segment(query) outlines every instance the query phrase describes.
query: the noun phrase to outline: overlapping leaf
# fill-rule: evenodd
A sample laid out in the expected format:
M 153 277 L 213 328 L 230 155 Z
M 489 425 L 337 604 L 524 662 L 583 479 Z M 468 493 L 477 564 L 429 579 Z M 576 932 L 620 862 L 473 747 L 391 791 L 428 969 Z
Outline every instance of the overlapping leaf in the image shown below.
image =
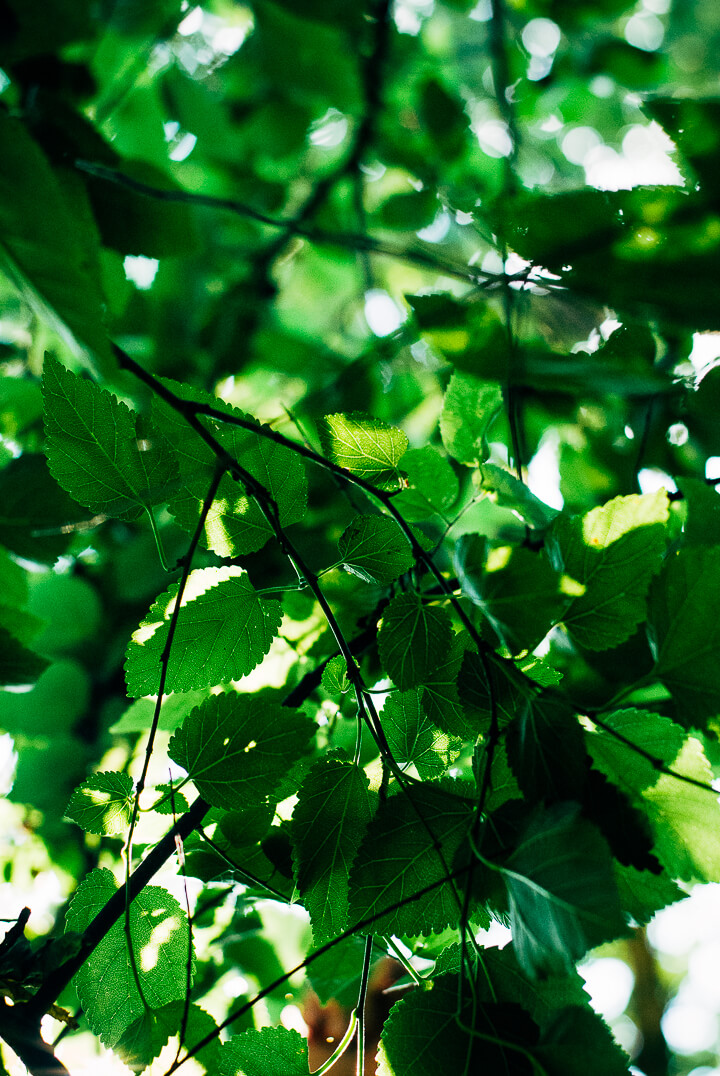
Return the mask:
M 624 927 L 609 851 L 598 830 L 578 814 L 578 805 L 559 804 L 549 809 L 539 808 L 516 849 L 501 869 L 508 893 L 515 950 L 519 962 L 527 974 L 540 976 L 572 967 L 590 948 L 621 933 Z
M 188 691 L 242 678 L 258 664 L 268 651 L 280 625 L 282 614 L 279 601 L 260 599 L 243 569 L 236 566 L 199 569 L 191 573 L 184 596 L 171 649 L 166 687 L 170 691 Z M 167 641 L 170 621 L 179 585 L 173 584 L 153 605 L 147 617 L 133 636 L 127 650 L 126 679 L 129 694 L 134 697 L 157 692 L 160 673 L 160 659 Z
M 280 524 L 285 527 L 300 520 L 306 511 L 307 483 L 303 462 L 295 452 L 244 427 L 203 417 L 201 422 L 227 453 L 267 491 L 277 506 Z M 222 557 L 233 557 L 261 550 L 273 533 L 273 529 L 256 500 L 249 496 L 242 484 L 226 473 L 222 479 L 203 528 L 202 543 Z M 195 530 L 214 472 L 216 457 L 212 449 L 175 409 L 164 403 L 157 403 L 154 412 L 158 425 L 172 443 L 177 456 L 182 486 L 170 499 L 169 506 L 181 526 L 190 531 Z M 167 386 L 183 399 L 200 403 L 250 424 L 259 426 L 251 417 L 206 392 L 173 382 L 166 382 Z
M 338 934 L 346 927 L 348 911 L 348 874 L 353 860 L 374 812 L 377 795 L 370 792 L 367 775 L 355 765 L 337 758 L 327 758 L 315 764 L 298 791 L 298 802 L 293 812 L 292 831 L 297 886 L 310 915 L 315 943 L 320 944 Z
M 377 916 L 372 929 L 379 933 L 422 934 L 458 925 L 462 900 L 458 884 L 449 879 L 450 872 L 466 865 L 463 849 L 472 818 L 472 802 L 441 787 L 426 784 L 409 789 L 408 794 L 397 794 L 382 802 L 357 855 L 350 877 L 350 925 Z M 385 913 L 386 909 L 404 901 L 408 902 Z
M 211 696 L 193 710 L 170 740 L 169 756 L 187 771 L 203 797 L 214 806 L 235 810 L 253 806 L 265 799 L 276 787 L 290 768 L 304 752 L 314 729 L 313 721 L 300 712 L 264 699 L 230 692 Z
M 414 565 L 414 557 L 410 543 L 395 521 L 385 516 L 362 516 L 356 516 L 343 533 L 338 543 L 339 552 L 346 570 L 370 583 L 388 584 L 409 570 Z
M 716 615 L 720 600 L 720 546 L 685 548 L 669 557 L 651 592 L 649 622 L 654 639 L 657 656 L 655 672 L 672 693 L 678 717 L 689 727 L 703 727 L 707 718 L 720 712 L 720 618 Z
M 502 407 L 502 392 L 497 384 L 482 381 L 471 375 L 455 371 L 446 391 L 440 422 L 442 439 L 447 452 L 461 463 L 472 465 L 482 461 L 486 457 L 485 440 L 488 428 Z
M 436 729 L 426 716 L 421 701 L 422 689 L 412 689 L 408 691 L 394 693 L 389 696 L 382 709 L 381 722 L 391 752 L 396 762 L 403 768 L 412 763 L 421 777 L 429 779 L 442 775 L 459 752 L 461 743 L 457 738 L 451 738 Z

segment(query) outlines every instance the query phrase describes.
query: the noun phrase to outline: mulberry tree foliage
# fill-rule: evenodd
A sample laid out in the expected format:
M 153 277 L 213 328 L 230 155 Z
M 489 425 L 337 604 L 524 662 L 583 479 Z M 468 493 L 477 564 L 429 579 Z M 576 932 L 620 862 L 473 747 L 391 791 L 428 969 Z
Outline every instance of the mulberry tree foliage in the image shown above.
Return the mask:
M 711 0 L 638 6 L 625 0 L 360 0 L 205 0 L 199 3 L 6 0 L 0 53 L 0 728 L 17 760 L 3 815 L 12 838 L 1 855 L 10 921 L 0 948 L 0 1038 L 32 1074 L 60 1076 L 101 1043 L 133 1070 L 257 1075 L 314 1072 L 335 1048 L 353 1068 L 364 1003 L 399 955 L 381 1029 L 366 1034 L 367 1072 L 617 1074 L 651 1064 L 653 1004 L 634 1006 L 645 1050 L 627 1057 L 585 994 L 576 968 L 597 946 L 630 938 L 697 883 L 720 882 L 720 810 L 713 788 L 720 764 L 720 472 L 718 137 L 720 16 Z M 509 928 L 513 942 L 500 950 L 485 931 L 495 923 Z M 308 1040 L 289 1026 L 288 1002 L 303 1009 Z M 327 1034 L 328 1012 L 343 1012 L 345 1034 Z M 55 878 L 41 907 L 36 876 Z

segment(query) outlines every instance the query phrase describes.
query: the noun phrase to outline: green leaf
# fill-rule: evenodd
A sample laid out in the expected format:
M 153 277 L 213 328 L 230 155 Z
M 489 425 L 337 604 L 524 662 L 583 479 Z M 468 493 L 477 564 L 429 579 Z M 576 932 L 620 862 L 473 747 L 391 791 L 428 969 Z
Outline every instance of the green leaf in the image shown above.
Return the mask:
M 149 1009 L 130 1026 L 112 1049 L 133 1072 L 141 1072 L 158 1056 L 170 1037 L 176 1034 L 182 1025 L 185 1006 L 183 1001 L 174 1001 L 159 1009 Z M 188 1011 L 183 1040 L 183 1044 L 188 1050 L 218 1027 L 210 1014 L 195 1004 L 190 1004 Z M 208 1072 L 216 1072 L 219 1060 L 220 1040 L 217 1038 L 196 1055 L 199 1061 L 204 1064 Z
M 251 671 L 267 653 L 279 629 L 282 617 L 280 603 L 274 600 L 262 600 L 255 591 L 244 570 L 236 566 L 198 569 L 191 573 L 183 598 L 171 652 L 166 686 L 168 690 L 182 692 L 240 679 Z M 133 636 L 127 650 L 126 677 L 129 695 L 136 697 L 157 692 L 160 673 L 160 658 L 167 641 L 169 624 L 179 585 L 174 583 L 153 605 L 147 617 Z
M 265 1027 L 260 1030 L 250 1029 L 239 1035 L 233 1036 L 220 1047 L 218 1076 L 236 1076 L 241 1073 L 245 1076 L 309 1076 L 308 1048 L 307 1043 L 297 1031 L 279 1027 Z
M 258 697 L 230 693 L 211 696 L 193 710 L 171 739 L 168 751 L 171 758 L 185 769 L 203 797 L 214 806 L 235 810 L 253 806 L 264 799 L 274 790 L 288 770 L 304 753 L 316 726 L 302 713 Z
M 583 798 L 587 757 L 582 730 L 575 714 L 563 698 L 548 695 L 534 696 L 512 692 L 507 695 L 508 704 L 516 693 L 517 698 L 516 715 L 507 727 L 506 742 L 509 763 L 523 793 L 532 803 L 547 799 L 554 801 L 575 799 L 579 801 Z M 499 711 L 505 700 L 501 697 L 497 704 Z
M 638 870 L 634 867 L 615 864 L 615 872 L 622 910 L 640 926 L 646 926 L 656 913 L 663 908 L 685 898 L 688 894 L 672 881 L 666 873 L 654 874 L 646 870 Z
M 315 945 L 319 945 L 342 932 L 347 925 L 348 909 L 348 876 L 350 867 L 374 812 L 377 795 L 369 791 L 369 782 L 366 774 L 355 765 L 337 758 L 327 758 L 316 763 L 305 778 L 298 792 L 298 801 L 293 811 L 292 830 L 296 883 L 304 904 L 310 915 Z
M 486 439 L 488 428 L 502 407 L 502 392 L 497 384 L 482 381 L 468 374 L 456 371 L 452 376 L 445 394 L 440 426 L 443 443 L 448 453 L 460 462 L 469 465 L 477 464 L 486 457 Z
M 678 486 L 684 497 L 687 507 L 687 516 L 683 529 L 683 546 L 720 545 L 720 496 L 717 491 L 699 479 L 678 476 L 677 482 Z
M 452 637 L 452 628 L 450 618 L 444 610 L 427 605 L 416 594 L 399 594 L 390 601 L 384 611 L 382 623 L 378 636 L 378 645 L 380 658 L 387 673 L 401 690 L 406 690 L 422 683 L 438 667 L 445 656 Z
M 158 886 L 146 886 L 130 905 L 130 935 L 146 1002 L 154 1009 L 185 997 L 188 950 L 188 931 L 185 913 L 174 897 Z M 91 1029 L 109 1047 L 114 1047 L 128 1027 L 146 1011 L 136 985 L 125 935 L 124 922 L 118 920 L 103 938 L 73 980 L 86 1018 Z M 66 930 L 82 933 L 115 892 L 116 886 L 112 873 L 106 869 L 94 869 L 76 890 L 66 916 Z
M 378 1057 L 378 1076 L 396 1076 L 401 1073 L 416 1076 L 436 1076 L 440 1073 L 510 1073 L 529 1076 L 533 1070 L 527 1051 L 538 1038 L 538 1028 L 528 1013 L 517 1004 L 490 1002 L 474 1006 L 469 984 L 465 982 L 461 993 L 457 975 L 445 975 L 436 979 L 429 991 L 414 990 L 394 1006 L 383 1030 Z
M 424 520 L 436 515 L 442 516 L 456 501 L 459 491 L 459 481 L 448 460 L 434 447 L 427 445 L 422 448 L 411 449 L 405 453 L 402 459 L 402 470 L 407 476 L 408 488 L 402 490 L 394 501 L 395 506 L 401 513 L 405 519 L 411 522 Z
M 462 666 L 465 648 L 469 641 L 465 634 L 457 633 L 452 636 L 444 654 L 436 668 L 424 678 L 422 702 L 426 714 L 435 725 L 452 735 L 471 740 L 476 738 L 478 730 L 475 724 L 469 719 L 461 702 L 458 690 L 458 677 Z
M 396 692 L 389 695 L 381 711 L 381 723 L 395 761 L 404 769 L 410 764 L 414 764 L 420 777 L 429 779 L 440 776 L 458 755 L 460 748 L 460 742 L 437 730 L 425 715 L 421 702 L 422 689 L 413 689 L 405 692 Z
M 168 486 L 176 476 L 176 466 L 170 449 L 159 433 L 141 430 L 136 415 L 121 401 L 89 380 L 74 375 L 49 355 L 45 360 L 43 376 L 48 463 L 54 478 L 77 501 L 97 513 L 129 520 L 137 518 L 143 510 L 166 499 Z
M 132 812 L 133 792 L 133 782 L 128 774 L 115 771 L 106 771 L 92 775 L 72 793 L 65 815 L 87 832 L 106 835 L 121 835 L 129 825 Z
M 0 626 L 0 686 L 33 684 L 48 665 L 46 660 L 25 647 L 4 627 Z
M 175 786 L 168 783 L 163 783 L 155 786 L 155 791 L 161 798 L 152 806 L 152 810 L 164 815 L 172 815 L 179 816 L 189 809 L 189 803 L 184 793 L 175 789 Z
M 346 570 L 368 582 L 386 585 L 406 572 L 414 565 L 414 557 L 410 543 L 395 521 L 387 516 L 356 516 L 343 533 L 338 542 L 338 548 Z
M 643 790 L 642 796 L 654 834 L 656 853 L 672 877 L 687 881 L 714 882 L 720 878 L 720 847 L 716 836 L 720 822 L 720 809 L 717 793 L 712 790 L 713 772 L 698 740 L 690 736 L 672 765 L 673 771 L 705 783 L 708 787 L 702 788 L 683 782 L 668 774 L 662 774 L 654 785 Z
M 659 571 L 665 547 L 665 524 L 668 518 L 668 500 L 664 489 L 653 494 L 618 497 L 580 517 L 559 516 L 554 529 L 554 536 L 565 573 L 586 589 L 572 602 L 564 617 L 564 622 L 573 638 L 583 646 L 593 650 L 609 649 L 628 639 L 646 615 L 646 598 L 652 576 Z
M 486 540 L 476 535 L 463 535 L 457 543 L 454 558 L 462 589 L 488 620 L 500 644 L 513 654 L 534 649 L 542 640 L 553 625 L 560 619 L 570 599 L 563 593 L 561 575 L 551 567 L 542 551 L 535 552 L 523 547 L 497 546 L 489 549 Z
M 423 784 L 394 795 L 382 802 L 361 846 L 350 875 L 350 923 L 359 924 L 371 916 L 378 916 L 371 928 L 374 932 L 416 935 L 439 931 L 459 923 L 462 903 L 462 883 L 447 880 L 449 872 L 465 865 L 467 854 L 466 838 L 472 819 L 472 802 L 437 786 Z M 385 914 L 385 910 L 401 900 L 408 903 Z M 413 899 L 414 895 L 428 887 L 433 887 L 421 897 Z
M 679 754 L 685 741 L 685 734 L 682 728 L 667 718 L 654 712 L 632 708 L 628 708 L 601 715 L 602 727 L 596 724 L 594 732 L 586 734 L 586 744 L 594 764 L 621 788 L 630 793 L 640 792 L 656 783 L 662 772 L 650 759 L 657 759 L 668 767 Z M 606 726 L 618 735 L 606 731 L 602 726 Z
M 202 702 L 207 695 L 206 689 L 192 692 L 164 695 L 158 723 L 158 729 L 173 732 L 191 710 Z M 142 698 L 132 703 L 109 730 L 114 735 L 146 732 L 151 728 L 155 710 L 155 699 Z
M 318 430 L 323 450 L 330 460 L 354 474 L 382 489 L 397 489 L 401 484 L 398 469 L 398 465 L 408 446 L 407 437 L 401 430 L 371 416 L 359 412 L 326 415 L 318 426 Z
M 356 1004 L 365 948 L 365 937 L 359 934 L 353 934 L 313 961 L 307 969 L 308 980 L 323 1006 L 334 998 L 339 1004 L 351 1007 Z
M 594 826 L 579 816 L 577 804 L 560 804 L 548 809 L 539 808 L 515 851 L 500 869 L 507 887 L 514 944 L 518 961 L 529 976 L 540 976 L 571 967 L 591 948 L 625 930 L 608 847 Z
M 4 163 L 0 185 L 0 257 L 8 273 L 36 309 L 59 328 L 72 345 L 76 342 L 93 353 L 102 369 L 111 370 L 115 365 L 106 331 L 102 321 L 102 293 L 93 268 L 93 254 L 98 249 L 98 240 L 89 215 L 75 212 L 72 202 L 47 160 L 22 123 L 4 111 L 0 115 L 0 154 Z M 25 285 L 26 281 L 31 285 L 32 294 Z
M 715 614 L 720 604 L 720 547 L 691 547 L 669 556 L 651 592 L 648 618 L 657 656 L 654 673 L 672 693 L 678 718 L 688 727 L 702 727 L 706 719 L 720 712 L 720 618 Z
M 347 675 L 347 664 L 342 655 L 337 655 L 326 664 L 323 670 L 321 678 L 322 687 L 329 695 L 336 696 L 344 693 L 350 688 L 350 682 Z

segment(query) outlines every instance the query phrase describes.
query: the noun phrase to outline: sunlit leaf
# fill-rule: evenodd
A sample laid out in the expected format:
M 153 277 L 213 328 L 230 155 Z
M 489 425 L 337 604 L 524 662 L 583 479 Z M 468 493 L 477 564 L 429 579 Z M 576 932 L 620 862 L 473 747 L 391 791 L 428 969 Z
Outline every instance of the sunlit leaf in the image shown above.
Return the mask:
M 109 835 L 118 835 L 124 833 L 129 824 L 132 810 L 133 781 L 128 774 L 115 771 L 107 771 L 92 775 L 74 791 L 65 814 L 88 832 Z
M 387 584 L 411 568 L 414 562 L 414 557 L 410 543 L 395 521 L 385 516 L 357 516 L 344 532 L 337 545 L 346 570 L 368 582 Z
M 352 473 L 381 488 L 396 489 L 400 487 L 398 466 L 408 446 L 407 437 L 401 430 L 362 413 L 326 415 L 319 425 L 319 432 L 324 451 L 331 460 Z

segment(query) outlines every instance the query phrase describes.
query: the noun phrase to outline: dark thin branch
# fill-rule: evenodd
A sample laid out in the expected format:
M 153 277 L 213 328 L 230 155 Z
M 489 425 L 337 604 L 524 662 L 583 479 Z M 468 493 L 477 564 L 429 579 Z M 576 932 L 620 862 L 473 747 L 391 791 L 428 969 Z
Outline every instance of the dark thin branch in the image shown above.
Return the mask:
M 75 168 L 96 177 L 128 188 L 160 201 L 175 202 L 229 211 L 243 217 L 285 231 L 281 242 L 278 238 L 278 250 L 272 253 L 273 260 L 291 236 L 297 236 L 318 245 L 327 245 L 354 251 L 364 251 L 414 264 L 464 281 L 477 287 L 490 287 L 501 283 L 507 278 L 502 274 L 493 274 L 439 258 L 435 253 L 418 248 L 399 248 L 368 235 L 339 232 L 307 227 L 296 218 L 277 218 L 269 217 L 238 201 L 181 190 L 157 188 L 102 165 L 82 160 L 75 160 Z
M 193 1046 L 177 1064 L 173 1064 L 167 1071 L 166 1076 L 169 1076 L 186 1061 L 197 1054 L 216 1039 L 221 1031 L 228 1027 L 248 1012 L 261 1000 L 274 992 L 296 974 L 306 969 L 318 959 L 350 937 L 363 932 L 385 916 L 418 901 L 443 885 L 447 883 L 448 879 L 442 878 L 388 906 L 381 911 L 363 919 L 305 957 L 303 961 L 264 987 L 251 999 L 229 1015 L 218 1027 Z M 469 865 L 450 872 L 453 881 L 461 877 L 469 871 Z

